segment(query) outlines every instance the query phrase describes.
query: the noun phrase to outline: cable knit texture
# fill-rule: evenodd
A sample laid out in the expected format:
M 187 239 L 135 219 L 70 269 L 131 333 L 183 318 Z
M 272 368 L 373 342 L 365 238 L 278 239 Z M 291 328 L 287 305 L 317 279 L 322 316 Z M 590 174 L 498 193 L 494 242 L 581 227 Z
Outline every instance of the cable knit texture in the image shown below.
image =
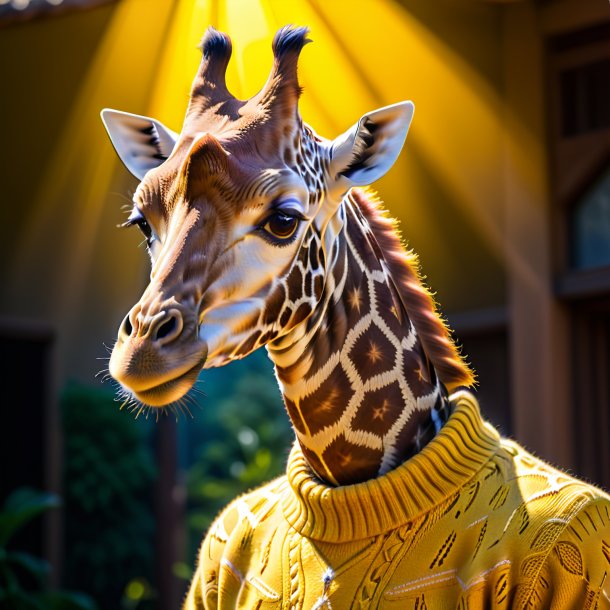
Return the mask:
M 511 441 L 500 438 L 495 429 L 481 418 L 476 400 L 468 392 L 453 394 L 454 413 L 433 441 L 411 459 L 386 475 L 360 484 L 332 488 L 315 479 L 297 445 L 290 454 L 287 475 L 241 497 L 225 509 L 209 530 L 201 549 L 198 567 L 184 606 L 185 610 L 214 609 L 395 609 L 486 609 L 497 608 L 610 609 L 610 497 L 595 487 L 576 480 L 542 462 Z

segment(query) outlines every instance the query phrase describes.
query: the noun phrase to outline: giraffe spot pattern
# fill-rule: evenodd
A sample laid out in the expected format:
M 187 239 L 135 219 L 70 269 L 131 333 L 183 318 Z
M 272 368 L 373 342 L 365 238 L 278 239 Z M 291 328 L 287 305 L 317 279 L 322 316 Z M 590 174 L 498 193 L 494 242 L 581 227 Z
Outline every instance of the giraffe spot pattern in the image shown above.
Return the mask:
M 294 401 L 293 401 L 288 398 L 284 399 L 285 406 L 292 423 L 297 430 L 297 431 L 304 435 L 307 431 L 306 423 L 304 421 L 301 413 Z
M 323 290 L 324 280 L 323 276 L 319 274 L 314 277 L 313 294 L 317 302 L 321 299 Z
M 428 362 L 421 346 L 417 345 L 410 349 L 403 349 L 403 364 L 402 368 L 404 377 L 409 379 L 409 383 L 412 393 L 417 396 L 425 394 L 433 381 L 430 375 Z
M 383 454 L 382 450 L 377 450 L 362 446 L 347 440 L 343 433 L 339 433 L 332 441 L 323 453 L 322 456 L 325 462 L 339 462 L 339 469 L 334 475 L 339 485 L 348 485 L 361 480 L 362 475 L 368 479 L 373 478 L 377 475 L 378 468 L 376 464 L 381 458 Z
M 237 355 L 244 355 L 248 354 L 257 346 L 259 338 L 262 334 L 262 330 L 256 330 L 239 345 L 236 349 L 234 353 Z
M 296 302 L 304 293 L 303 274 L 299 265 L 295 265 L 294 269 L 290 274 L 287 281 L 288 287 L 288 300 L 292 302 Z
M 284 310 L 283 310 L 279 320 L 280 324 L 280 326 L 284 328 L 287 327 L 290 320 L 292 316 L 293 312 L 292 308 L 289 306 L 285 306 Z
M 309 265 L 309 269 L 313 271 L 317 270 L 321 267 L 320 263 L 320 259 L 318 253 L 318 249 L 312 245 L 308 250 Z
M 308 303 L 301 303 L 296 310 L 290 320 L 289 327 L 293 327 L 302 322 L 310 315 L 312 311 L 312 306 Z
M 261 335 L 257 342 L 257 343 L 259 347 L 266 344 L 274 339 L 277 335 L 277 331 L 275 330 L 270 330 L 265 333 Z
M 366 391 L 363 397 L 362 403 L 355 416 L 352 422 L 352 428 L 355 430 L 367 430 L 382 437 L 386 435 L 389 431 L 394 422 L 390 416 L 390 414 L 401 407 L 403 400 L 401 389 L 397 382 L 385 387 Z
M 367 376 L 362 378 L 364 381 L 394 368 L 396 359 L 396 349 L 386 336 L 376 325 L 372 324 L 369 328 L 367 332 L 357 339 L 349 353 L 348 357 L 353 363 L 357 370 Z
M 267 302 L 261 313 L 261 318 L 260 323 L 266 326 L 278 321 L 279 316 L 286 299 L 286 292 L 282 284 L 278 284 L 273 290 L 270 296 L 267 300 Z
M 304 291 L 306 296 L 312 296 L 313 294 L 313 274 L 311 270 L 308 270 L 305 275 L 304 280 Z
M 325 380 L 316 391 L 306 397 L 307 412 L 311 433 L 314 434 L 319 431 L 336 422 L 337 418 L 337 412 L 342 409 L 345 400 L 349 401 L 354 392 L 351 388 L 350 380 L 344 370 L 340 367 L 336 367 Z
M 318 453 L 319 460 L 343 477 L 345 470 L 360 462 L 353 457 L 359 451 L 369 459 L 374 455 L 379 456 L 378 470 L 383 473 L 418 450 L 434 436 L 435 430 L 429 414 L 440 398 L 438 380 L 430 378 L 414 329 L 408 321 L 406 325 L 393 313 L 386 319 L 380 313 L 380 301 L 386 310 L 396 306 L 388 291 L 387 278 L 374 250 L 372 236 L 364 236 L 359 232 L 362 226 L 368 227 L 368 223 L 357 218 L 359 211 L 351 207 L 346 209 L 351 222 L 346 227 L 358 225 L 334 251 L 329 252 L 333 273 L 326 277 L 326 299 L 333 295 L 332 307 L 325 306 L 323 317 L 308 314 L 304 343 L 309 346 L 305 353 L 286 366 L 276 363 L 279 378 L 284 384 L 284 395 L 299 407 L 299 411 L 307 421 L 308 433 L 299 431 L 300 445 Z M 370 418 L 368 431 L 359 408 L 368 398 L 368 391 L 390 387 L 394 382 L 399 386 L 401 399 L 374 405 L 376 417 Z M 353 445 L 349 452 L 352 459 L 346 463 L 345 455 L 333 454 L 333 443 L 340 429 L 345 429 L 344 442 Z M 371 260 L 363 260 L 352 239 L 368 244 Z M 288 305 L 279 317 L 282 326 L 294 327 L 294 317 L 288 318 Z M 307 258 L 311 264 L 315 245 L 310 243 Z M 420 375 L 407 370 L 408 365 L 419 365 Z M 306 282 L 309 269 L 305 270 L 298 283 Z M 321 402 L 318 393 L 328 391 L 325 401 Z M 324 415 L 319 419 L 321 403 L 325 406 Z M 401 453 L 396 452 L 396 446 L 402 446 Z M 336 345 L 344 346 L 338 353 Z M 389 406 L 387 418 L 383 412 Z M 312 367 L 304 373 L 303 367 Z M 332 402 L 333 410 L 327 408 Z

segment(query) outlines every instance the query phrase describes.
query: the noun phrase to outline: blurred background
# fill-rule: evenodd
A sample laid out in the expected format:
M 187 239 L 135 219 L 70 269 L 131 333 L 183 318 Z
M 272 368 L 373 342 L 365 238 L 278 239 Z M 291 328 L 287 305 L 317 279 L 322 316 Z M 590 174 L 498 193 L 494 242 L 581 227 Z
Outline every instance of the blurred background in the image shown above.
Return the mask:
M 301 56 L 302 115 L 322 136 L 335 137 L 370 109 L 412 98 L 417 110 L 405 149 L 393 170 L 375 186 L 393 215 L 400 219 L 403 237 L 420 255 L 425 274 L 480 380 L 477 390 L 486 417 L 537 455 L 610 489 L 610 7 L 607 0 L 291 0 L 0 0 L 0 231 L 0 348 L 3 395 L 0 433 L 0 585 L 0 608 L 176 609 L 186 589 L 199 539 L 222 505 L 239 493 L 282 472 L 292 435 L 266 353 L 202 374 L 192 416 L 149 418 L 120 410 L 111 384 L 99 381 L 119 323 L 146 286 L 149 262 L 136 231 L 117 231 L 136 183 L 119 162 L 99 120 L 99 109 L 108 107 L 156 117 L 178 132 L 200 55 L 195 46 L 209 24 L 231 35 L 235 48 L 228 75 L 229 87 L 239 98 L 252 95 L 263 85 L 271 65 L 270 42 L 277 28 L 288 23 L 310 26 L 313 41 Z

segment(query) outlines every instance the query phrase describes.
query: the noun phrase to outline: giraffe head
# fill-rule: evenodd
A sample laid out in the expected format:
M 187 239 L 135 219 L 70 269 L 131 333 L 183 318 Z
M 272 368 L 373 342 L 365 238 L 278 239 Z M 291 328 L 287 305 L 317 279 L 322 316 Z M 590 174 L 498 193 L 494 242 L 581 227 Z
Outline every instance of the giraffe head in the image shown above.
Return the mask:
M 286 28 L 277 33 L 273 42 L 274 63 L 267 82 L 259 93 L 247 101 L 237 100 L 226 88 L 225 73 L 231 52 L 230 38 L 210 28 L 202 40 L 202 61 L 194 81 L 182 132 L 178 135 L 154 119 L 111 110 L 102 110 L 102 117 L 116 151 L 129 170 L 141 181 L 134 195 L 133 209 L 125 225 L 137 225 L 145 235 L 152 263 L 150 283 L 121 324 L 109 365 L 111 375 L 140 402 L 157 407 L 176 401 L 188 391 L 202 368 L 222 365 L 286 335 L 309 318 L 322 297 L 332 244 L 338 233 L 341 199 L 352 186 L 368 184 L 384 174 L 397 158 L 406 136 L 414 106 L 409 101 L 366 114 L 354 127 L 333 141 L 322 139 L 301 121 L 298 109 L 300 90 L 297 78 L 297 59 L 307 41 L 307 28 Z

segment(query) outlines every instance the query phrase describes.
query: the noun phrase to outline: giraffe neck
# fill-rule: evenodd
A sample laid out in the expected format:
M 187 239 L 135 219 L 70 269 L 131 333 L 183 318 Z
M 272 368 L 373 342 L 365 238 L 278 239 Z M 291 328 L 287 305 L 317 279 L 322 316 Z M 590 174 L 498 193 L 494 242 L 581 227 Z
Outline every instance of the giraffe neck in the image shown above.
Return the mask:
M 347 196 L 327 229 L 336 233 L 332 248 L 326 248 L 328 271 L 322 300 L 313 315 L 280 340 L 269 345 L 269 354 L 275 365 L 287 409 L 305 457 L 320 478 L 334 485 L 356 483 L 379 476 L 416 453 L 434 436 L 448 415 L 446 394 L 426 356 L 413 325 L 408 318 L 395 285 L 367 221 L 352 198 Z

